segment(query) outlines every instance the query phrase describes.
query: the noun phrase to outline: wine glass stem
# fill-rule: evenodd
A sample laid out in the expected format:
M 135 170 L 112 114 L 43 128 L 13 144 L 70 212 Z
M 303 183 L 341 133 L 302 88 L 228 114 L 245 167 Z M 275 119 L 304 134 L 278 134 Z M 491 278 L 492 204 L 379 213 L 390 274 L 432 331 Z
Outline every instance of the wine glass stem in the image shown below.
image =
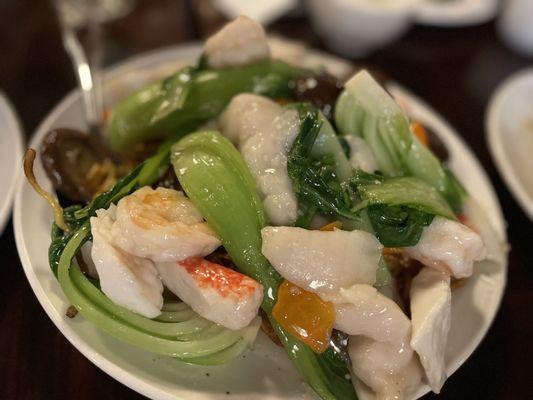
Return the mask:
M 89 18 L 88 25 L 88 32 L 89 36 L 88 45 L 89 58 L 75 33 L 73 28 L 67 25 L 63 26 L 63 39 L 64 45 L 71 58 L 72 62 L 74 66 L 82 97 L 82 101 L 89 132 L 100 134 L 101 129 L 101 121 L 103 113 L 101 63 L 102 65 L 102 46 L 103 44 L 101 26 L 94 18 Z

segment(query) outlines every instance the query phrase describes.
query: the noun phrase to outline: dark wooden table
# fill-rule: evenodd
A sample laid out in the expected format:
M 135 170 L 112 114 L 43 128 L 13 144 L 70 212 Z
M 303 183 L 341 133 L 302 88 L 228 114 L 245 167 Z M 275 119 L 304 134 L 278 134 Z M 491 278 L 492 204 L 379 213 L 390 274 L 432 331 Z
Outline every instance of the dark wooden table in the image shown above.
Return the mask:
M 415 27 L 397 43 L 363 60 L 367 64 L 378 67 L 425 99 L 457 128 L 482 162 L 494 184 L 509 225 L 508 232 L 511 247 L 508 285 L 500 311 L 489 333 L 475 353 L 446 383 L 439 399 L 533 399 L 533 225 L 522 212 L 497 173 L 485 143 L 484 116 L 489 96 L 497 84 L 510 73 L 531 64 L 532 60 L 524 59 L 507 50 L 498 40 L 493 22 L 476 27 L 456 29 Z M 132 399 L 141 397 L 102 372 L 83 357 L 62 335 L 47 317 L 30 289 L 19 261 L 10 223 L 0 239 L 0 399 Z M 69 91 L 75 87 L 75 80 L 69 60 L 61 46 L 60 35 L 52 8 L 47 1 L 23 0 L 0 0 L 0 89 L 5 91 L 15 105 L 28 139 L 44 115 Z M 109 62 L 137 53 L 158 47 L 202 38 L 220 23 L 221 19 L 207 1 L 139 0 L 136 10 L 128 17 L 107 27 L 110 46 Z M 315 47 L 323 47 L 304 17 L 287 17 L 273 24 L 270 31 L 303 40 Z

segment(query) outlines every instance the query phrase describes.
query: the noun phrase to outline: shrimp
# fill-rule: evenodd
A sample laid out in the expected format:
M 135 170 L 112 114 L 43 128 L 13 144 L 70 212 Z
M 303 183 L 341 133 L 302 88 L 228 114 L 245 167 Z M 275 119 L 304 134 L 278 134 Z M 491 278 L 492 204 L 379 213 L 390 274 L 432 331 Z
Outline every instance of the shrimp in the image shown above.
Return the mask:
M 116 221 L 113 225 L 111 231 L 113 243 L 124 251 L 136 256 L 150 259 L 155 262 L 161 262 L 180 261 L 190 257 L 202 257 L 211 253 L 222 243 L 205 222 L 193 203 L 180 192 L 171 189 L 143 187 L 132 194 L 121 199 L 117 204 Z
M 474 261 L 483 260 L 486 256 L 486 250 L 483 242 L 480 236 L 475 232 L 466 226 L 458 222 L 441 217 L 435 217 L 431 224 L 425 228 L 419 241 L 415 246 L 405 248 L 406 254 L 412 258 L 417 260 L 428 266 L 438 269 L 456 278 L 463 278 L 468 277 L 472 274 Z
M 373 235 L 367 232 L 354 230 L 350 232 L 341 230 L 327 231 L 308 230 L 295 227 L 266 227 L 261 230 L 262 240 L 262 252 L 276 270 L 286 279 L 300 287 L 318 294 L 327 300 L 331 300 L 330 296 L 336 296 L 341 288 L 350 286 L 356 283 L 366 283 L 371 284 L 375 283 L 377 266 L 381 255 L 381 245 Z
M 203 317 L 233 330 L 237 330 L 246 327 L 256 317 L 263 298 L 263 287 L 257 281 L 231 269 L 199 258 L 190 258 L 179 262 L 157 263 L 156 267 L 166 287 L 179 297 L 196 312 Z
M 264 60 L 270 58 L 270 51 L 265 32 L 261 24 L 245 16 L 240 16 L 227 24 L 218 32 L 207 40 L 204 46 L 204 53 L 208 65 L 213 68 L 220 68 L 236 66 L 241 66 Z
M 429 385 L 435 393 L 439 393 L 446 379 L 445 360 L 445 352 L 451 321 L 451 300 L 450 277 L 442 272 L 425 266 L 411 282 L 410 295 L 410 306 L 412 317 L 412 334 L 410 343 L 412 348 L 418 353 L 421 363 L 424 368 Z
M 111 232 L 116 214 L 116 207 L 112 205 L 108 210 L 103 209 L 97 210 L 97 216 L 90 219 L 93 242 L 91 250 L 91 256 L 96 268 L 100 282 L 101 289 L 107 297 L 117 304 L 146 317 L 153 318 L 159 315 L 163 302 L 163 286 L 153 263 L 149 260 L 133 256 L 125 252 L 113 244 Z
M 223 134 L 227 137 L 238 147 L 256 182 L 258 190 L 267 214 L 273 225 L 290 225 L 295 222 L 298 215 L 298 203 L 287 170 L 287 155 L 299 131 L 299 119 L 296 110 L 285 110 L 271 100 L 261 96 L 245 93 L 234 97 L 221 117 L 220 121 Z

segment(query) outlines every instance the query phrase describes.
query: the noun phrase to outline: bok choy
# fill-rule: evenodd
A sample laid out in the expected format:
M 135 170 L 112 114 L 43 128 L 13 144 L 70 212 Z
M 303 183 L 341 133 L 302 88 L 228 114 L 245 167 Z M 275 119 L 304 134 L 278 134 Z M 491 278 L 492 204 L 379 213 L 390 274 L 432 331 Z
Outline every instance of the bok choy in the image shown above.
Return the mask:
M 49 263 L 57 277 L 60 285 L 68 300 L 85 318 L 99 328 L 120 340 L 151 352 L 177 358 L 186 362 L 207 365 L 224 363 L 234 358 L 248 347 L 254 340 L 259 328 L 259 318 L 245 328 L 235 331 L 224 328 L 199 316 L 187 306 L 181 303 L 164 309 L 161 315 L 153 320 L 137 314 L 113 303 L 92 281 L 83 274 L 74 262 L 74 257 L 84 242 L 90 239 L 90 217 L 94 215 L 97 209 L 108 207 L 141 186 L 153 184 L 169 163 L 170 141 L 160 148 L 156 154 L 147 160 L 119 182 L 109 191 L 97 197 L 87 207 L 74 206 L 65 210 L 64 216 L 69 226 L 69 232 L 64 231 L 54 224 L 52 228 L 52 243 L 49 250 Z
M 262 306 L 279 338 L 301 374 L 322 399 L 356 399 L 346 363 L 330 348 L 322 354 L 316 354 L 307 346 L 297 340 L 283 329 L 272 316 L 271 312 L 276 301 L 278 287 L 282 279 L 263 255 L 261 251 L 261 229 L 266 223 L 266 217 L 251 174 L 237 149 L 225 138 L 215 131 L 205 131 L 192 134 L 182 139 L 172 147 L 172 164 L 182 187 L 211 227 L 221 239 L 226 250 L 240 271 L 257 280 L 263 285 L 265 294 Z
M 339 219 L 346 219 L 351 229 L 360 229 L 373 232 L 384 246 L 399 247 L 412 246 L 417 243 L 424 228 L 430 224 L 435 214 L 453 219 L 455 215 L 446 201 L 436 189 L 417 177 L 386 177 L 382 175 L 369 174 L 359 170 L 352 171 L 348 180 L 344 180 L 337 175 L 338 167 L 338 160 L 346 159 L 343 153 L 338 152 L 332 153 L 322 150 L 317 158 L 315 148 L 318 139 L 323 131 L 323 121 L 315 108 L 307 104 L 291 105 L 299 111 L 300 119 L 300 132 L 293 145 L 288 157 L 287 170 L 299 199 L 300 204 L 304 210 L 304 217 L 299 220 L 301 226 L 306 226 L 311 217 L 311 212 L 321 212 Z M 337 137 L 333 136 L 329 140 L 336 140 L 338 148 L 342 148 Z M 336 149 L 330 144 L 329 148 Z
M 361 135 L 373 152 L 376 158 L 381 172 L 387 177 L 408 176 L 416 177 L 436 189 L 446 200 L 456 214 L 460 213 L 464 192 L 460 185 L 450 172 L 443 167 L 440 162 L 427 147 L 420 143 L 418 139 L 410 131 L 408 118 L 391 96 L 372 78 L 368 72 L 362 70 L 346 83 L 345 88 L 337 100 L 334 116 L 337 127 L 343 135 Z
M 178 132 L 187 133 L 220 113 L 234 95 L 244 92 L 252 92 L 274 98 L 289 97 L 291 92 L 290 83 L 296 77 L 303 74 L 306 70 L 289 65 L 281 61 L 271 60 L 246 66 L 213 70 L 200 67 L 185 67 L 166 79 L 144 87 L 127 97 L 115 107 L 110 117 L 107 128 L 108 142 L 111 149 L 120 151 L 135 143 L 151 139 L 163 138 Z

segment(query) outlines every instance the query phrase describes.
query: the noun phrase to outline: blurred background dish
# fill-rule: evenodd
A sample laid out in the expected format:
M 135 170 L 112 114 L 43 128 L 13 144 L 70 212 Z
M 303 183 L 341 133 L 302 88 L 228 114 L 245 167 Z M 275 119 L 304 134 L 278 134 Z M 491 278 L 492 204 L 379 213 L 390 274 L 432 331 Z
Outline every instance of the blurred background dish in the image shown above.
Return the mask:
M 529 0 L 507 0 L 503 2 L 502 12 L 500 17 L 498 26 L 500 35 L 507 44 L 516 51 L 525 55 L 533 56 L 533 1 Z
M 22 134 L 19 122 L 15 112 L 7 98 L 1 91 L 0 93 L 0 189 L 0 235 L 1 235 L 11 215 L 11 208 L 17 179 L 21 172 L 22 162 L 22 149 L 23 145 Z
M 513 75 L 503 82 L 492 97 L 488 109 L 486 120 L 487 137 L 490 150 L 493 158 L 502 176 L 517 200 L 532 221 L 533 219 L 533 90 L 533 69 L 529 68 Z
M 417 4 L 415 13 L 416 17 L 416 22 L 420 24 L 447 27 L 458 27 L 479 24 L 486 22 L 495 17 L 499 6 L 499 0 L 420 0 Z
M 348 57 L 361 57 L 372 51 L 385 46 L 396 40 L 407 31 L 411 24 L 416 0 L 385 0 L 381 1 L 365 0 L 309 0 L 308 4 L 311 20 L 316 30 L 324 39 L 329 48 L 335 52 Z
M 245 15 L 259 22 L 263 25 L 269 24 L 285 14 L 295 9 L 298 4 L 298 0 L 221 0 L 214 0 L 213 5 L 230 20 L 235 18 L 241 15 Z

